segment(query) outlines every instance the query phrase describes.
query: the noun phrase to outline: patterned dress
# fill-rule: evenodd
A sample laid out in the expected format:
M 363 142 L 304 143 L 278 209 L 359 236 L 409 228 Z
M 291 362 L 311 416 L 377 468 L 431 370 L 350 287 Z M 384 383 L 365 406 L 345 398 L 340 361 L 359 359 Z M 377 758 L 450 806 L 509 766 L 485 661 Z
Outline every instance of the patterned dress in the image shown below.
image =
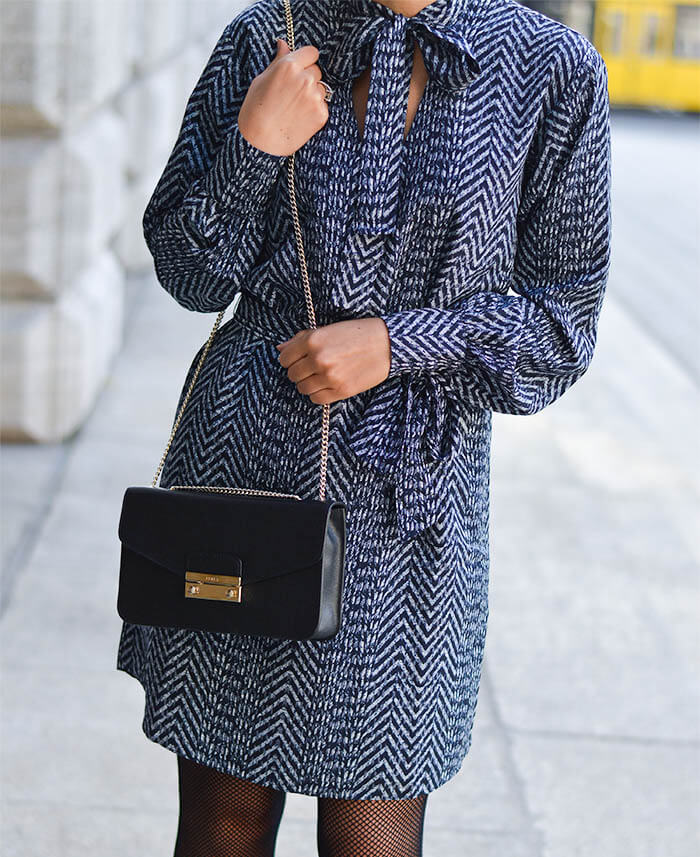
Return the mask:
M 588 369 L 593 353 L 610 256 L 610 153 L 607 72 L 601 56 L 584 36 L 512 0 L 437 0 L 410 18 L 370 0 L 292 0 L 297 46 L 315 44 L 324 78 L 335 90 L 326 124 L 296 154 L 297 195 L 317 324 L 378 315 L 387 323 L 392 351 L 389 378 L 371 389 L 331 405 L 327 494 L 348 506 L 346 571 L 341 631 L 331 640 L 297 641 L 123 624 L 117 667 L 138 679 L 146 691 L 143 730 L 148 738 L 188 758 L 254 782 L 297 793 L 340 798 L 408 798 L 434 790 L 458 773 L 471 744 L 488 617 L 490 440 L 492 412 L 531 415 L 555 401 Z M 283 0 L 256 0 L 227 25 L 188 103 L 178 138 L 142 220 L 159 282 L 181 306 L 196 312 L 217 313 L 242 292 L 236 312 L 217 332 L 165 463 L 159 483 L 243 486 L 318 496 L 321 412 L 287 377 L 275 345 L 308 326 L 287 187 L 286 159 L 254 148 L 237 130 L 237 113 L 251 81 L 270 63 L 285 29 Z M 414 41 L 421 50 L 430 78 L 407 138 L 403 137 Z M 371 62 L 373 71 L 362 137 L 353 111 L 352 82 Z M 202 349 L 184 379 L 181 403 Z

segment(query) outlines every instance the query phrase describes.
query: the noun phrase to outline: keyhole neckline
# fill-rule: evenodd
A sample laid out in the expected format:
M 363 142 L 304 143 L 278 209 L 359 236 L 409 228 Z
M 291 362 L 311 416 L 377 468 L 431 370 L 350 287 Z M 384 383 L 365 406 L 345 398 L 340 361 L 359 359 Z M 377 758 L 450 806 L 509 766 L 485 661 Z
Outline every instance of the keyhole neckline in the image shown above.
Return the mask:
M 353 95 L 353 86 L 355 79 L 350 79 L 341 88 L 343 96 L 342 100 L 347 112 L 354 142 L 358 147 L 362 147 L 364 140 L 364 128 L 361 135 L 359 124 L 354 106 Z M 416 127 L 422 119 L 422 115 L 425 111 L 427 101 L 431 94 L 432 78 L 428 75 L 423 91 L 407 134 L 402 136 L 402 147 L 408 147 L 412 141 Z

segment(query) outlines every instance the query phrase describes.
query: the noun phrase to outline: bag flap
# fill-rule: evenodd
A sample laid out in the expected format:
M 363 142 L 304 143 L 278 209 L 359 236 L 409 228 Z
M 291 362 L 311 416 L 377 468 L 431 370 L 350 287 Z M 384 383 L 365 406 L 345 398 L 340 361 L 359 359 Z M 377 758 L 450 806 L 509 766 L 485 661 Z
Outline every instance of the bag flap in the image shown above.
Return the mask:
M 123 545 L 183 578 L 190 558 L 205 555 L 216 559 L 217 572 L 241 575 L 243 584 L 292 573 L 321 561 L 328 518 L 332 507 L 340 505 L 337 501 L 304 500 L 235 495 L 201 490 L 173 490 L 161 487 L 131 486 L 125 490 L 118 532 Z

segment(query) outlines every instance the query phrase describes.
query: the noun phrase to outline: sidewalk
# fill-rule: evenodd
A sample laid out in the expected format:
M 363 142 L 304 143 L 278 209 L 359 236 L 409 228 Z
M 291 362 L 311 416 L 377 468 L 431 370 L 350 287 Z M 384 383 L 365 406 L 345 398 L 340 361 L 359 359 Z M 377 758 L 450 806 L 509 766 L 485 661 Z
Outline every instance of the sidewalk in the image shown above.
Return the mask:
M 640 237 L 626 215 L 599 330 L 597 353 L 589 371 L 561 400 L 535 416 L 493 416 L 490 616 L 481 690 L 471 750 L 459 775 L 429 797 L 424 857 L 689 857 L 700 852 L 697 818 L 699 791 L 698 606 L 699 523 L 698 391 L 695 381 L 644 311 L 625 262 L 632 239 L 638 254 L 656 254 L 652 224 Z M 208 335 L 215 317 L 184 311 L 149 276 L 130 283 L 134 293 L 124 346 L 90 420 L 74 438 L 56 447 L 4 446 L 1 451 L 3 500 L 2 679 L 3 856 L 10 857 L 171 857 L 177 822 L 176 757 L 142 735 L 143 691 L 136 681 L 114 669 L 121 621 L 116 612 L 119 549 L 117 527 L 123 491 L 130 484 L 150 484 L 166 444 L 178 394 L 192 356 Z M 290 793 L 278 839 L 277 857 L 315 856 L 315 798 Z M 624 200 L 638 178 L 634 166 L 620 162 L 616 191 Z M 621 147 L 634 139 L 634 128 L 620 130 Z M 666 215 L 673 221 L 676 202 L 668 197 Z M 676 196 L 694 192 L 691 184 L 676 187 Z M 629 295 L 640 303 L 631 313 Z

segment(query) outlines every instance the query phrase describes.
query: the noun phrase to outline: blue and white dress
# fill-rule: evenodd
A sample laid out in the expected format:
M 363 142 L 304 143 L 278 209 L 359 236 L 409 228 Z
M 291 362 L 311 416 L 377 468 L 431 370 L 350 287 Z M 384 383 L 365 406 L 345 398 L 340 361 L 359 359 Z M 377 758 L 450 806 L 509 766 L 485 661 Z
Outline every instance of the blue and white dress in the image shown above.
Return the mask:
M 512 0 L 437 0 L 409 18 L 370 0 L 292 0 L 297 46 L 315 44 L 324 78 L 335 90 L 326 125 L 296 153 L 297 195 L 317 324 L 377 315 L 387 323 L 391 347 L 390 376 L 374 388 L 331 405 L 327 495 L 348 504 L 346 572 L 341 631 L 331 640 L 290 641 L 123 624 L 117 667 L 138 679 L 145 689 L 144 732 L 150 739 L 192 760 L 279 790 L 338 798 L 409 798 L 435 789 L 457 774 L 471 745 L 488 617 L 490 440 L 492 411 L 527 416 L 554 402 L 587 370 L 592 358 L 610 259 L 610 147 L 607 72 L 600 54 L 583 35 Z M 183 307 L 196 312 L 217 313 L 242 292 L 237 310 L 216 335 L 166 460 L 159 483 L 239 486 L 318 496 L 321 410 L 288 379 L 275 345 L 308 326 L 287 185 L 286 159 L 256 149 L 237 130 L 237 113 L 253 78 L 267 67 L 286 32 L 283 0 L 256 0 L 227 25 L 188 103 L 178 138 L 142 220 L 159 282 Z M 406 140 L 404 130 L 414 40 L 423 56 L 430 78 Z M 371 63 L 373 71 L 362 137 L 353 108 L 352 81 Z M 183 384 L 182 401 L 202 349 Z

